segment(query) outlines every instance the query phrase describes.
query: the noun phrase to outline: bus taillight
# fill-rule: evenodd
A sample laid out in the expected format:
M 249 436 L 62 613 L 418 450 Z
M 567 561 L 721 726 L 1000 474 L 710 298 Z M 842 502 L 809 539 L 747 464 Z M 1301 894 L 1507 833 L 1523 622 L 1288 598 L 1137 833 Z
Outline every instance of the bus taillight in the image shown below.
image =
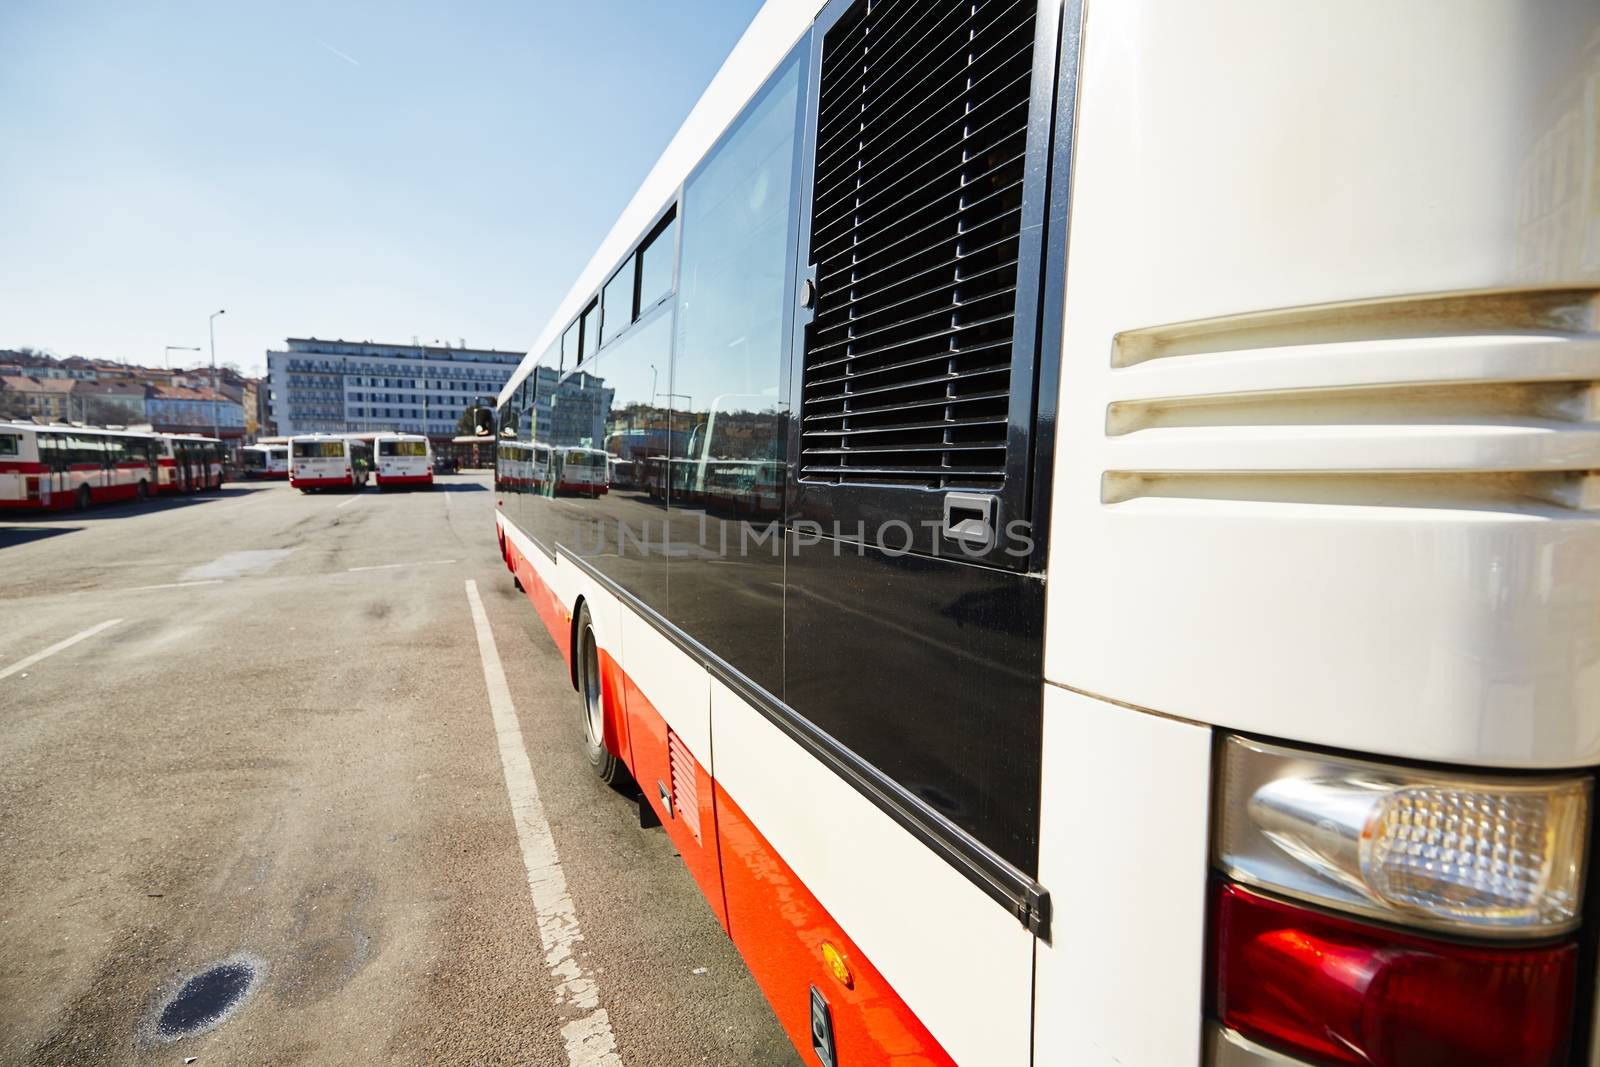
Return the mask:
M 1218 885 L 1213 914 L 1218 1018 L 1229 1030 L 1325 1064 L 1389 1067 L 1432 1063 L 1466 1067 L 1549 1067 L 1565 1063 L 1571 1029 L 1578 949 L 1576 942 L 1534 947 L 1483 946 L 1412 935 L 1272 898 L 1235 884 Z
M 1218 1024 L 1216 1063 L 1235 1063 L 1225 1052 L 1236 1038 L 1292 1053 L 1311 1063 L 1392 1067 L 1420 1063 L 1546 1067 L 1564 1065 L 1573 1030 L 1581 902 L 1593 783 L 1589 775 L 1488 775 L 1392 765 L 1229 736 L 1222 745 L 1214 862 L 1220 875 L 1212 899 L 1211 998 Z

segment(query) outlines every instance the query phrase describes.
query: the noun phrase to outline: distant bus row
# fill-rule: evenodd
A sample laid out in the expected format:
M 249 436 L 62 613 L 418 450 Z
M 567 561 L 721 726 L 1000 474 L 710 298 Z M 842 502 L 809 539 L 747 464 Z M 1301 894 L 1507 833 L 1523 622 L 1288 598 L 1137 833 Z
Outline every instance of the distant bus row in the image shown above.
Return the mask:
M 202 492 L 222 486 L 227 449 L 220 439 L 190 435 L 0 422 L 0 509 L 60 510 L 116 501 L 141 501 L 153 495 Z M 286 479 L 301 491 L 365 486 L 371 473 L 380 488 L 433 485 L 433 452 L 425 436 L 383 433 L 372 439 L 327 435 L 296 436 L 287 444 L 246 446 L 240 450 L 242 476 L 247 479 Z
M 142 500 L 153 494 L 192 493 L 215 489 L 222 485 L 225 450 L 221 441 L 211 437 L 0 422 L 0 508 L 56 509 L 88 507 L 93 504 L 121 500 Z
M 594 496 L 606 494 L 612 481 L 607 452 L 599 449 L 584 447 L 557 447 L 541 443 L 503 440 L 498 444 L 497 486 L 507 492 L 579 493 Z
M 396 487 L 433 487 L 433 452 L 428 438 L 422 435 L 387 433 L 369 439 L 358 435 L 307 435 L 291 438 L 287 447 L 287 476 L 291 485 L 305 492 L 333 489 L 350 491 L 365 486 L 371 473 L 380 490 Z M 374 468 L 374 451 L 378 462 Z
M 674 499 L 734 514 L 776 516 L 781 509 L 783 461 L 754 458 L 719 458 L 703 455 L 673 458 L 634 447 L 621 456 L 591 447 L 562 447 L 533 442 L 501 440 L 498 445 L 497 485 L 503 492 L 520 493 L 603 495 L 613 488 L 640 492 L 657 501 L 666 501 L 669 491 Z

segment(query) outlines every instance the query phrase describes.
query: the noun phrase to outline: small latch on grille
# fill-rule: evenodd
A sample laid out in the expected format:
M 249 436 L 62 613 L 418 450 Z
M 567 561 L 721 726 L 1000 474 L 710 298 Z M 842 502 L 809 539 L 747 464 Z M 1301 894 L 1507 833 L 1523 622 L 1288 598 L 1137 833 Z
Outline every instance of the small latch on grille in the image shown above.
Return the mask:
M 954 492 L 945 494 L 942 533 L 945 538 L 975 547 L 988 548 L 993 545 L 995 538 L 995 497 L 987 494 L 961 493 Z

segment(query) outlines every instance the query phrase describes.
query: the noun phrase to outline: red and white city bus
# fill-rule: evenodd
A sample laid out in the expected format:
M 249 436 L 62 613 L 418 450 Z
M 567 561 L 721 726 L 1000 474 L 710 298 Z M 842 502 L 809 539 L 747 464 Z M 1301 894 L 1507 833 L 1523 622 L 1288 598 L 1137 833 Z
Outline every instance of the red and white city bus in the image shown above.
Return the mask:
M 497 487 L 508 492 L 528 492 L 533 486 L 533 447 L 530 443 L 511 440 L 501 440 L 497 446 L 496 481 Z
M 190 493 L 219 488 L 223 482 L 223 462 L 226 449 L 220 439 L 190 434 L 156 434 L 159 445 L 159 467 L 156 491 L 163 493 Z
M 373 443 L 376 459 L 374 474 L 379 491 L 391 487 L 433 487 L 433 454 L 428 437 L 418 434 L 386 433 L 377 435 Z
M 1197 4 L 1176 0 L 773 0 L 763 7 L 498 398 L 500 434 L 561 449 L 653 436 L 660 446 L 606 496 L 500 493 L 496 532 L 506 560 L 572 670 L 575 744 L 606 782 L 637 785 L 808 1064 L 1568 1066 L 1600 1064 L 1595 1013 L 1600 897 L 1588 881 L 1600 732 L 1600 177 L 1600 7 L 1591 0 Z
M 547 456 L 553 455 L 556 469 L 555 492 L 598 496 L 608 492 L 609 477 L 609 456 L 602 450 L 589 447 L 560 447 L 551 449 Z M 547 457 L 545 466 L 551 461 Z
M 159 440 L 152 434 L 71 426 L 0 422 L 0 508 L 61 509 L 119 500 L 145 500 L 156 483 Z
M 353 436 L 322 434 L 292 436 L 289 441 L 289 480 L 291 486 L 306 492 L 328 489 L 354 490 L 366 486 L 371 465 L 371 446 L 367 441 Z
M 240 451 L 243 477 L 250 480 L 275 479 L 288 479 L 288 448 L 287 444 L 271 445 L 245 445 Z

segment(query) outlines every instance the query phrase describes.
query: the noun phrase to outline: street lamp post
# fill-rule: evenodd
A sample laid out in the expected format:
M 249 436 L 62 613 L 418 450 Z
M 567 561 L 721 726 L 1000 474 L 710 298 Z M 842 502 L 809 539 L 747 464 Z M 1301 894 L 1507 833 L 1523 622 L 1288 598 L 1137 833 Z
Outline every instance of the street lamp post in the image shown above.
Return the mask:
M 213 437 L 220 438 L 218 414 L 215 398 L 217 390 L 214 327 L 215 318 L 224 314 L 226 309 L 221 309 L 208 316 L 208 330 L 210 341 L 211 386 L 213 397 L 211 401 L 213 418 Z

